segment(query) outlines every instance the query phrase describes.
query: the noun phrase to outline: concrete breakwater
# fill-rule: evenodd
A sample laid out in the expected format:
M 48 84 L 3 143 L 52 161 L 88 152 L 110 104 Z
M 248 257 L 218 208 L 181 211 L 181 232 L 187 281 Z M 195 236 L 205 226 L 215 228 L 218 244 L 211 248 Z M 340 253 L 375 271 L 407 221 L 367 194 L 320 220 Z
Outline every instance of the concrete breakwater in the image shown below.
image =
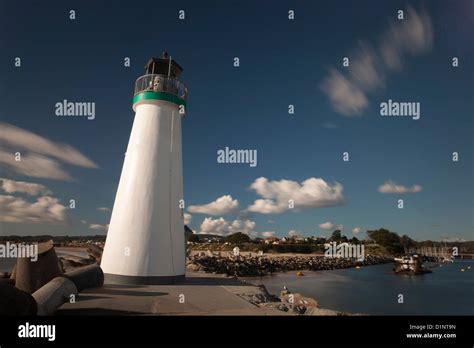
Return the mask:
M 188 263 L 188 268 L 194 271 L 199 271 L 208 273 L 225 274 L 229 276 L 236 276 L 240 277 L 251 276 L 262 276 L 273 273 L 280 272 L 309 270 L 307 271 L 329 270 L 373 265 L 393 262 L 393 258 L 386 256 L 369 255 L 362 262 L 351 258 L 332 258 L 321 256 L 279 256 L 267 257 L 263 256 L 253 257 L 230 257 L 208 256 L 201 256 L 195 255 Z
M 74 303 L 80 291 L 90 288 L 102 287 L 104 280 L 103 273 L 95 258 L 91 257 L 86 258 L 67 255 L 58 259 L 52 240 L 44 243 L 37 244 L 37 250 L 36 259 L 25 257 L 18 257 L 11 273 L 7 272 L 0 273 L 0 315 L 53 315 L 57 309 L 66 302 Z

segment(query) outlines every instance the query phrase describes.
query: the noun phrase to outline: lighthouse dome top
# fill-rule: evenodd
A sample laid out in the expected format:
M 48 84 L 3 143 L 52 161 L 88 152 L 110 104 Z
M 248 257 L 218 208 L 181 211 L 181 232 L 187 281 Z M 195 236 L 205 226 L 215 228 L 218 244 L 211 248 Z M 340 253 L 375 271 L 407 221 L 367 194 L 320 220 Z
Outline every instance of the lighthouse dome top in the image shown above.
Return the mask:
M 140 76 L 136 81 L 133 101 L 134 109 L 137 104 L 150 100 L 159 100 L 168 102 L 179 106 L 186 105 L 188 90 L 186 86 L 182 81 L 178 80 L 177 76 L 183 71 L 182 67 L 165 52 L 164 52 L 160 58 L 150 58 L 145 66 L 145 75 Z
M 172 78 L 176 78 L 183 72 L 183 68 L 170 56 L 169 56 L 167 52 L 163 52 L 159 59 L 153 57 L 149 59 L 145 66 L 145 74 L 159 74 L 168 76 Z

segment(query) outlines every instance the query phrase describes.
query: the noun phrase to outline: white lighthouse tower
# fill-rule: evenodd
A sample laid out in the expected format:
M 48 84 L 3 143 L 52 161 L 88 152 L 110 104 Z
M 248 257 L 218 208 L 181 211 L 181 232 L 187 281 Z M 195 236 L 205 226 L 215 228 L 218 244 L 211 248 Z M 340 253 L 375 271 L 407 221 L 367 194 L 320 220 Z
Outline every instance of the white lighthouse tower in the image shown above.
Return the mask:
M 133 102 L 135 116 L 113 209 L 101 264 L 107 283 L 130 284 L 161 284 L 174 283 L 185 276 L 185 256 L 184 225 L 182 204 L 183 194 L 181 120 L 183 116 L 188 92 L 186 86 L 176 78 L 184 70 L 164 52 L 161 58 L 151 58 L 145 67 L 145 74 L 136 80 Z

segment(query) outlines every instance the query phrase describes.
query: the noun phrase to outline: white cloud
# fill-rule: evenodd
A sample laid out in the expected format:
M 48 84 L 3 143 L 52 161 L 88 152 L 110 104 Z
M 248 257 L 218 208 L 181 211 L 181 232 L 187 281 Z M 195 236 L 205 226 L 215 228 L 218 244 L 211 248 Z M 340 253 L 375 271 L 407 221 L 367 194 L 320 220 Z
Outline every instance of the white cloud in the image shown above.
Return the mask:
M 329 231 L 334 230 L 338 230 L 342 231 L 344 229 L 344 225 L 342 224 L 338 224 L 336 225 L 328 221 L 328 222 L 323 223 L 318 226 L 321 228 L 321 229 Z
M 188 213 L 184 213 L 184 224 L 187 225 L 191 223 L 192 219 L 192 215 Z
M 334 228 L 334 224 L 328 221 L 328 222 L 323 223 L 319 225 L 320 228 L 324 230 L 332 230 Z
M 1 208 L 0 221 L 5 222 L 23 223 L 42 224 L 64 224 L 67 220 L 66 211 L 66 207 L 59 203 L 59 199 L 48 196 L 38 197 L 36 201 L 32 203 L 24 200 L 24 198 L 7 195 L 0 195 L 0 204 Z
M 108 230 L 109 225 L 107 224 L 108 225 L 94 224 L 90 224 L 89 227 L 89 229 L 96 230 Z
M 109 212 L 111 211 L 111 209 L 107 207 L 101 207 L 97 208 L 98 211 L 102 211 Z
M 210 217 L 204 219 L 200 227 L 200 234 L 215 234 L 224 236 L 232 234 L 237 232 L 241 232 L 250 235 L 255 235 L 255 231 L 254 231 L 256 223 L 250 220 L 240 220 L 228 221 L 221 217 L 217 219 L 213 219 Z
M 212 215 L 214 216 L 219 215 L 225 215 L 234 212 L 239 207 L 239 203 L 237 199 L 233 199 L 231 195 L 225 195 L 218 198 L 214 201 L 210 203 L 203 205 L 193 205 L 189 206 L 188 211 L 192 213 L 198 213 Z
M 361 232 L 361 228 L 360 227 L 356 227 L 352 229 L 352 233 L 355 234 L 359 234 Z
M 392 23 L 387 31 L 382 34 L 382 38 L 377 48 L 365 43 L 360 43 L 354 53 L 349 56 L 349 66 L 345 69 L 348 73 L 344 74 L 332 68 L 321 84 L 321 88 L 328 97 L 335 111 L 346 116 L 353 116 L 360 115 L 369 105 L 367 93 L 384 87 L 386 78 L 389 72 L 401 70 L 406 54 L 418 55 L 431 49 L 433 41 L 433 32 L 430 16 L 425 12 L 418 13 L 410 6 L 405 12 L 405 19 Z
M 247 208 L 247 211 L 265 214 L 281 213 L 289 209 L 289 200 L 293 200 L 294 204 L 293 210 L 297 211 L 303 208 L 317 208 L 338 205 L 344 203 L 344 198 L 342 193 L 343 189 L 342 185 L 336 182 L 333 186 L 329 185 L 322 178 L 311 178 L 307 179 L 301 183 L 289 180 L 271 181 L 264 177 L 259 177 L 249 187 L 264 199 L 259 199 Z
M 275 237 L 275 231 L 266 231 L 261 233 L 262 237 L 267 238 L 271 237 Z
M 411 187 L 407 187 L 402 185 L 399 185 L 394 182 L 389 180 L 379 187 L 378 190 L 381 193 L 399 194 L 408 193 L 414 193 L 421 192 L 423 187 L 417 184 L 416 184 Z
M 288 236 L 291 237 L 302 237 L 302 235 L 300 231 L 295 230 L 291 230 L 288 232 Z
M 264 214 L 274 214 L 281 213 L 287 209 L 283 206 L 278 206 L 273 200 L 267 199 L 257 199 L 259 200 L 255 200 L 253 204 L 246 209 L 249 211 Z
M 16 192 L 25 193 L 32 196 L 41 195 L 51 195 L 52 193 L 48 188 L 43 185 L 39 184 L 21 181 L 16 181 L 4 178 L 0 178 L 0 188 L 4 190 L 7 193 L 12 193 Z
M 367 98 L 362 90 L 350 80 L 336 70 L 332 69 L 329 75 L 322 83 L 321 88 L 328 96 L 334 109 L 338 112 L 346 116 L 354 116 L 359 114 L 368 107 L 369 103 Z
M 15 173 L 27 176 L 63 180 L 72 180 L 71 176 L 62 168 L 60 162 L 82 167 L 91 168 L 97 168 L 96 164 L 74 148 L 67 144 L 57 143 L 31 132 L 6 123 L 0 123 L 0 142 L 3 146 L 0 150 L 0 163 L 7 169 Z M 17 161 L 14 154 L 19 152 L 21 156 L 21 160 Z

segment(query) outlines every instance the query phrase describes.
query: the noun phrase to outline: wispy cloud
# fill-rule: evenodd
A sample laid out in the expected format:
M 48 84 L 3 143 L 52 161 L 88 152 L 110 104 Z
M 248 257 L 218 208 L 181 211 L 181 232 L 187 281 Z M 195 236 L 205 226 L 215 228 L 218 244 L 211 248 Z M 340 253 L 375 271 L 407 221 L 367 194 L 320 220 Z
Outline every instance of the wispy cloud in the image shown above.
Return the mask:
M 26 176 L 70 181 L 72 178 L 62 167 L 61 162 L 77 166 L 88 168 L 97 168 L 96 164 L 70 145 L 55 142 L 31 132 L 6 123 L 0 123 L 0 163 L 9 171 Z M 18 151 L 21 156 L 19 162 L 14 156 Z
M 329 75 L 323 82 L 321 86 L 323 91 L 327 94 L 330 99 L 331 103 L 336 111 L 346 116 L 352 116 L 360 114 L 363 110 L 367 108 L 369 104 L 367 97 L 357 85 L 338 71 L 332 68 Z
M 408 7 L 406 12 L 407 14 L 405 20 L 399 20 L 394 23 L 391 23 L 390 28 L 386 31 L 379 48 L 383 60 L 386 66 L 392 70 L 400 70 L 403 65 L 403 61 L 407 55 L 417 55 L 430 50 L 433 43 L 433 31 L 430 16 L 425 12 L 418 13 L 412 7 Z
M 335 129 L 339 128 L 339 126 L 333 123 L 329 122 L 326 122 L 321 125 L 323 128 L 330 129 Z
M 353 55 L 349 69 L 351 80 L 361 89 L 367 91 L 371 91 L 377 88 L 383 87 L 385 78 L 382 65 L 379 58 L 375 50 L 367 43 L 359 42 L 358 46 Z
M 411 187 L 407 187 L 402 185 L 396 184 L 396 183 L 392 181 L 388 181 L 378 187 L 378 191 L 381 193 L 397 194 L 408 193 L 414 193 L 421 192 L 423 187 L 417 184 L 416 184 Z
M 26 176 L 59 180 L 69 181 L 73 179 L 61 166 L 59 162 L 44 156 L 35 154 L 25 154 L 21 155 L 21 161 L 16 161 L 14 157 L 14 150 L 11 152 L 0 150 L 0 163 L 8 170 L 14 173 Z
M 94 224 L 90 224 L 89 227 L 89 229 L 96 230 L 104 230 L 104 231 L 108 230 L 109 225 L 107 224 L 108 225 Z
M 433 32 L 430 16 L 425 12 L 418 12 L 409 6 L 405 12 L 405 18 L 391 23 L 388 29 L 382 34 L 382 38 L 376 47 L 364 42 L 360 42 L 354 52 L 350 57 L 350 64 L 346 69 L 348 73 L 344 74 L 337 70 L 331 68 L 328 75 L 321 83 L 321 88 L 328 97 L 335 111 L 343 115 L 350 117 L 361 115 L 369 106 L 368 93 L 385 86 L 388 73 L 402 70 L 404 60 L 409 56 L 415 56 L 430 50 L 433 42 Z

